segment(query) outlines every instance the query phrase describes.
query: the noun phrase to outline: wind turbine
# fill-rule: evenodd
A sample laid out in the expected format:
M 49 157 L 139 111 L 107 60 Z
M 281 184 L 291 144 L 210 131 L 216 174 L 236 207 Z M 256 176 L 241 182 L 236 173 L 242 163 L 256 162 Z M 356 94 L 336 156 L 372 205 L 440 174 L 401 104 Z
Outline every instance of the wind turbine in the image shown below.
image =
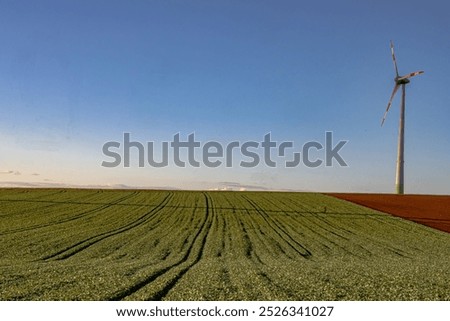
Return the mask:
M 391 106 L 394 97 L 400 86 L 402 87 L 402 94 L 400 110 L 399 134 L 398 139 L 397 164 L 396 165 L 396 194 L 404 194 L 404 135 L 405 113 L 405 86 L 410 82 L 409 78 L 411 78 L 417 75 L 424 73 L 424 71 L 419 71 L 413 72 L 403 76 L 399 76 L 394 50 L 393 42 L 391 40 L 390 44 L 392 57 L 396 73 L 396 77 L 394 78 L 395 84 L 388 104 L 381 123 L 381 126 L 383 126 L 387 114 Z

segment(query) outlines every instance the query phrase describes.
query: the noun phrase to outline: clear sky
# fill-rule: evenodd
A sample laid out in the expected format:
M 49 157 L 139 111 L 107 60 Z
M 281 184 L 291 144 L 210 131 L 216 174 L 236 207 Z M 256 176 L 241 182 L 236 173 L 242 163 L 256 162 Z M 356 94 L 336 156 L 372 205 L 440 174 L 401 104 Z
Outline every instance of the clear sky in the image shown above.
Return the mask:
M 380 122 L 393 87 L 394 72 L 388 41 L 394 41 L 400 74 L 424 69 L 424 74 L 414 78 L 407 87 L 406 109 L 405 188 L 406 193 L 429 193 L 450 194 L 450 92 L 447 81 L 450 74 L 450 6 L 448 1 L 349 1 L 239 0 L 28 1 L 0 1 L 0 185 L 99 186 L 125 186 L 206 189 L 216 188 L 321 191 L 394 192 L 396 152 L 400 94 L 395 100 L 384 126 L 380 128 Z M 255 168 L 224 167 L 177 168 L 172 164 L 166 168 L 138 167 L 135 161 L 131 167 L 103 168 L 101 162 L 109 159 L 101 153 L 103 144 L 109 141 L 122 141 L 124 132 L 130 133 L 132 139 L 143 143 L 169 141 L 177 132 L 184 141 L 191 132 L 202 143 L 215 140 L 225 145 L 232 141 L 262 141 L 265 134 L 270 133 L 275 141 L 293 141 L 297 149 L 312 139 L 324 144 L 325 131 L 333 131 L 335 141 L 349 140 L 340 153 L 349 166 L 309 168 L 301 165 L 295 168 L 259 166 Z

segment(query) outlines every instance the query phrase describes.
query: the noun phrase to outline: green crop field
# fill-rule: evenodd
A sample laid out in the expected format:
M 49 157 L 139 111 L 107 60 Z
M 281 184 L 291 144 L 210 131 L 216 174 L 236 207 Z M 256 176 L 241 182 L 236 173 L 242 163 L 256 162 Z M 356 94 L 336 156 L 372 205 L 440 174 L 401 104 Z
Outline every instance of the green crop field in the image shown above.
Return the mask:
M 48 189 L 0 189 L 0 299 L 5 300 L 450 300 L 450 234 L 442 232 L 324 195 L 311 193 L 162 191 Z

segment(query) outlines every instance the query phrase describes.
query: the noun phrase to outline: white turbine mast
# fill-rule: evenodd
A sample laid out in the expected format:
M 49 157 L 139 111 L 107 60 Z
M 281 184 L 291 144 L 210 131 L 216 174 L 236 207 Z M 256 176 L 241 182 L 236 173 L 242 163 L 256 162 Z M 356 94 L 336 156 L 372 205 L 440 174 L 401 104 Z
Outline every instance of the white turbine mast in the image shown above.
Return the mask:
M 399 133 L 398 140 L 397 162 L 396 167 L 396 194 L 404 194 L 404 140 L 405 118 L 405 86 L 410 82 L 409 78 L 411 78 L 417 75 L 424 73 L 424 71 L 418 71 L 407 74 L 403 76 L 399 76 L 398 68 L 394 51 L 393 41 L 392 40 L 390 44 L 391 48 L 391 52 L 396 74 L 396 76 L 394 79 L 395 84 L 389 101 L 386 110 L 382 119 L 381 126 L 383 126 L 385 120 L 388 112 L 390 108 L 394 97 L 400 86 L 402 87 L 402 95 L 400 109 Z

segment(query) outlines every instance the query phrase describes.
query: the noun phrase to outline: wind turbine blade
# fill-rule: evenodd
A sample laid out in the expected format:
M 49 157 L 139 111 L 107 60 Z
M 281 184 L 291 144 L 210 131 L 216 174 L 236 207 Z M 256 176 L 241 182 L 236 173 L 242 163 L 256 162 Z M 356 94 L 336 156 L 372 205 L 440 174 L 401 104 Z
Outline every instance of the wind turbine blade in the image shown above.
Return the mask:
M 415 71 L 417 72 L 413 72 L 409 74 L 402 76 L 399 78 L 397 79 L 400 80 L 407 79 L 413 77 L 417 75 L 422 74 L 425 72 L 423 71 Z
M 398 84 L 397 83 L 394 87 L 393 91 L 391 95 L 390 99 L 385 112 L 381 123 L 381 126 L 383 126 L 385 120 L 388 112 L 392 104 L 393 99 L 396 93 L 397 92 L 400 85 Z
M 392 57 L 396 73 L 397 78 L 399 76 L 398 69 L 396 61 L 396 57 L 395 56 L 393 43 L 392 41 L 390 42 Z

